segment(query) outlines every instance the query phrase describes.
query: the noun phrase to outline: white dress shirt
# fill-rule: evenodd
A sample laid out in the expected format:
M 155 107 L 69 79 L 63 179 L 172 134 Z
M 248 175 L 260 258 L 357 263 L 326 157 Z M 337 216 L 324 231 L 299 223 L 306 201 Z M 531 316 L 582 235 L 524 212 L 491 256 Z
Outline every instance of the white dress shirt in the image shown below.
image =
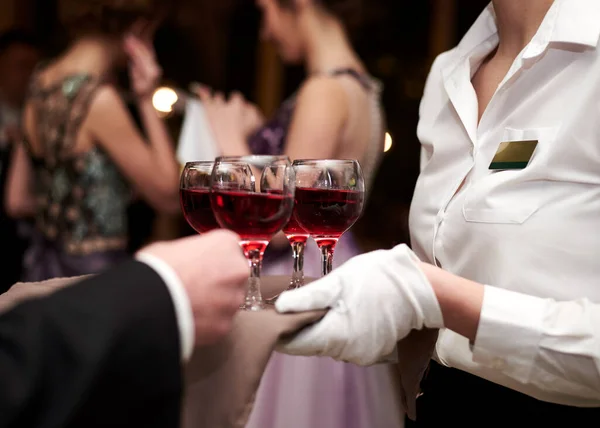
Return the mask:
M 454 273 L 487 285 L 477 337 L 472 350 L 467 339 L 447 330 L 441 332 L 435 352 L 440 362 L 546 401 L 577 406 L 600 406 L 600 0 L 556 0 L 530 43 L 525 47 L 501 82 L 478 124 L 478 101 L 470 80 L 485 57 L 499 44 L 493 6 L 486 9 L 456 48 L 439 56 L 432 67 L 420 109 L 418 136 L 422 144 L 421 174 L 417 182 L 410 217 L 413 250 L 423 259 Z M 528 166 L 519 170 L 489 170 L 490 163 L 502 141 L 538 140 L 538 144 Z

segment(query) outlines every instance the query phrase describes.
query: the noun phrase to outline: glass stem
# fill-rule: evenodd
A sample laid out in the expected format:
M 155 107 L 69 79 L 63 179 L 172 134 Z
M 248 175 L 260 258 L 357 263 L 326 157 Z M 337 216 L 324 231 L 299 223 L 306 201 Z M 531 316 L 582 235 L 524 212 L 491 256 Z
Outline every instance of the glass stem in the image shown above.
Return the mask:
M 304 271 L 303 273 L 304 255 L 305 243 L 301 242 L 295 242 L 292 244 L 293 256 L 293 271 L 291 283 L 289 288 L 296 288 L 300 287 L 304 285 Z
M 328 274 L 332 271 L 333 265 L 333 259 L 335 244 L 324 244 L 320 246 L 321 253 L 322 269 L 322 275 L 324 276 Z
M 262 307 L 263 303 L 260 287 L 260 279 L 262 260 L 262 255 L 260 250 L 251 250 L 247 252 L 247 259 L 248 257 L 251 272 L 248 282 L 248 287 L 245 302 L 246 309 L 252 309 L 254 308 L 258 309 Z

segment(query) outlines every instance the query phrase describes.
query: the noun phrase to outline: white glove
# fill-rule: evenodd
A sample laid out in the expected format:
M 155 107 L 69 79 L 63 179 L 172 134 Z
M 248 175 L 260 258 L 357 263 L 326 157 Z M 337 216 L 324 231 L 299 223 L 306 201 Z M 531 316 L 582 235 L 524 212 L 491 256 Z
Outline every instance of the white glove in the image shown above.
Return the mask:
M 433 328 L 443 328 L 443 319 L 440 307 L 431 285 L 418 265 L 420 259 L 405 245 L 400 245 L 390 250 L 382 250 L 360 255 L 350 260 L 324 277 L 299 289 L 283 293 L 276 302 L 277 311 L 283 313 L 331 308 L 321 321 L 295 335 L 290 341 L 280 344 L 277 350 L 291 355 L 324 356 L 361 365 L 369 365 L 379 362 L 394 351 L 397 342 L 407 336 L 412 329 Z

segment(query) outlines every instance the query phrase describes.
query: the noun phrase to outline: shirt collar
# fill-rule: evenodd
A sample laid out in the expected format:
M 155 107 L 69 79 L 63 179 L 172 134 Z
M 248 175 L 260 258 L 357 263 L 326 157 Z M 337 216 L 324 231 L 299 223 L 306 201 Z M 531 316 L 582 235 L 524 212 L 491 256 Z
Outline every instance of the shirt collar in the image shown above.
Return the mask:
M 523 58 L 528 59 L 540 55 L 552 44 L 571 44 L 594 48 L 598 46 L 600 35 L 600 0 L 555 0 L 535 35 L 523 53 Z M 485 42 L 497 44 L 498 36 L 495 12 L 491 2 L 484 10 L 457 46 L 458 58 L 463 61 L 467 57 L 478 47 Z
M 559 43 L 567 43 L 580 45 L 597 48 L 600 37 L 600 2 L 597 0 L 557 0 L 558 14 L 552 34 L 550 42 Z
M 458 56 L 462 59 L 470 54 L 475 49 L 488 40 L 492 39 L 494 43 L 498 43 L 498 34 L 494 9 L 492 4 L 490 3 L 479 16 L 475 22 L 467 32 L 460 42 L 457 47 Z

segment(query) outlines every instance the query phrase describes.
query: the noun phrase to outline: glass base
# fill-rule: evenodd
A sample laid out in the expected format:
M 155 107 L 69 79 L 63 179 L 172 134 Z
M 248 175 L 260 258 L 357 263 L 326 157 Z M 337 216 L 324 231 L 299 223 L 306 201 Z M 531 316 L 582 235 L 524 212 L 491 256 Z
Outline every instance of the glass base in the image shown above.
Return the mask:
M 256 303 L 254 304 L 248 305 L 244 304 L 240 305 L 239 309 L 241 310 L 248 311 L 260 311 L 264 309 L 266 305 L 263 303 L 260 304 Z
M 246 296 L 245 302 L 241 305 L 240 304 L 240 308 L 241 310 L 250 311 L 259 311 L 265 308 L 265 303 L 261 296 L 259 295 L 257 296 Z
M 303 276 L 297 280 L 294 280 L 294 278 L 290 281 L 290 285 L 288 287 L 284 292 L 294 290 L 299 288 L 305 285 L 304 282 L 304 278 Z M 268 299 L 265 299 L 265 303 L 269 305 L 274 305 L 277 300 L 277 298 L 283 293 L 279 293 Z

